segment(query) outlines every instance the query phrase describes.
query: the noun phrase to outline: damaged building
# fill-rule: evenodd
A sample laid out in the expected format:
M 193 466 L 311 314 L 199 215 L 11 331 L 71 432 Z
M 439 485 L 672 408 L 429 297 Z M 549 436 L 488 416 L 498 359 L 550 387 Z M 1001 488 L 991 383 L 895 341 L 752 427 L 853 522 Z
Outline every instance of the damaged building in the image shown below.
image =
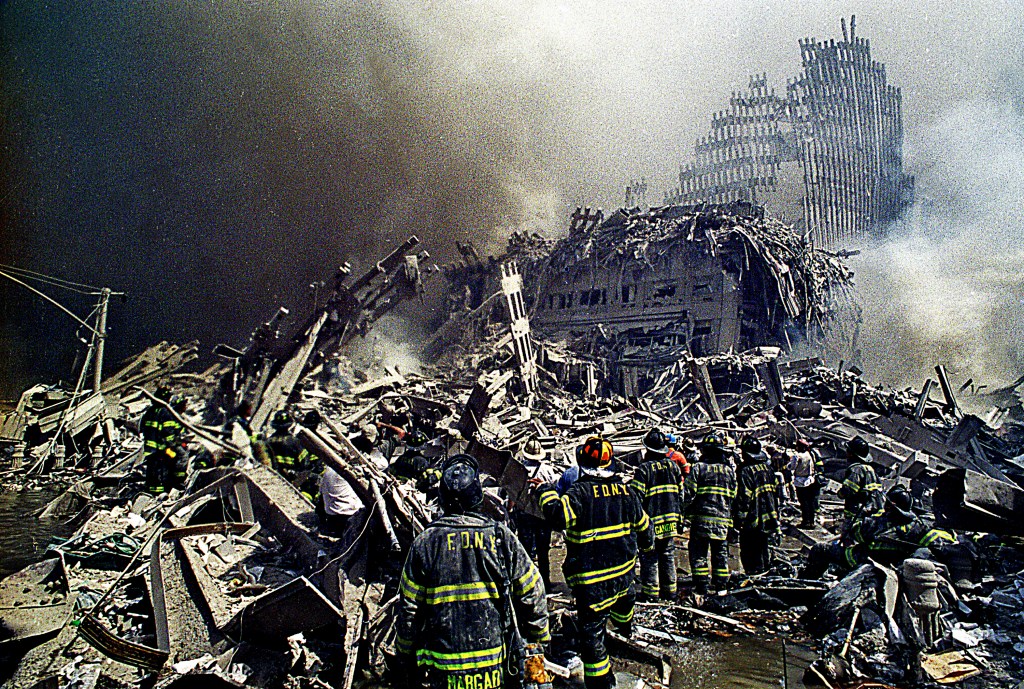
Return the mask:
M 898 218 L 913 200 L 914 178 L 903 173 L 902 95 L 899 88 L 888 83 L 885 65 L 872 58 L 870 40 L 856 35 L 856 17 L 842 24 L 842 39 L 822 41 L 810 38 L 800 41 L 802 72 L 788 81 L 784 95 L 777 94 L 764 74 L 751 77 L 747 92 L 733 93 L 728 108 L 713 115 L 709 133 L 696 141 L 694 160 L 679 167 L 679 185 L 665 194 L 665 203 L 726 203 L 740 200 L 766 206 L 770 212 L 809 234 L 818 246 L 835 247 L 876 231 Z
M 574 342 L 574 351 L 601 363 L 605 390 L 630 396 L 648 391 L 663 369 L 685 358 L 740 351 L 762 346 L 778 347 L 787 352 L 809 340 L 818 344 L 829 334 L 832 308 L 854 309 L 847 293 L 852 276 L 838 255 L 816 248 L 791 228 L 765 214 L 764 209 L 742 201 L 724 205 L 667 206 L 646 211 L 621 209 L 606 218 L 599 210 L 579 209 L 574 213 L 566 237 L 555 243 L 515 235 L 505 258 L 481 260 L 470 248 L 463 249 L 464 261 L 445 270 L 456 294 L 466 295 L 453 317 L 459 319 L 498 302 L 494 264 L 513 259 L 521 266 L 526 280 L 525 301 L 532 329 L 546 337 Z

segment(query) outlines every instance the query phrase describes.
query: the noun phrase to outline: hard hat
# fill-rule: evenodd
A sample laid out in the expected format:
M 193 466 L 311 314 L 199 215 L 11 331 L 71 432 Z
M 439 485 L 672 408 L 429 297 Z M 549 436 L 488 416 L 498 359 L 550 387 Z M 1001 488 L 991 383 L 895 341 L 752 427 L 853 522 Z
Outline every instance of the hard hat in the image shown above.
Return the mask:
M 726 436 L 719 431 L 711 431 L 702 438 L 699 448 L 703 457 L 708 459 L 719 460 L 725 456 L 727 444 Z
M 168 386 L 164 385 L 159 385 L 156 389 L 154 393 L 154 397 L 165 402 L 170 400 L 172 396 L 171 390 Z
M 653 452 L 667 452 L 669 448 L 667 440 L 664 434 L 656 428 L 651 428 L 643 439 L 643 444 L 645 448 Z
M 182 395 L 173 395 L 168 402 L 168 403 L 174 411 L 180 413 L 186 410 L 187 403 L 186 398 Z
M 542 461 L 546 458 L 547 454 L 538 439 L 533 437 L 526 442 L 521 451 L 522 455 L 525 459 L 538 462 Z
M 445 512 L 453 514 L 463 513 L 479 506 L 483 500 L 483 492 L 479 477 L 478 464 L 472 456 L 465 454 L 457 454 L 446 459 L 441 466 L 441 477 L 439 487 L 440 500 Z
M 855 436 L 846 444 L 846 454 L 848 459 L 863 460 L 869 458 L 870 450 L 868 444 L 860 436 Z
M 581 468 L 607 469 L 611 465 L 613 454 L 613 449 L 611 443 L 602 438 L 594 436 L 589 438 L 577 451 L 577 459 Z
M 421 447 L 427 443 L 428 439 L 425 433 L 419 429 L 415 429 L 404 438 L 407 446 L 416 448 Z
M 278 410 L 272 418 L 271 423 L 272 428 L 277 429 L 287 429 L 291 427 L 293 423 L 293 416 L 286 410 Z

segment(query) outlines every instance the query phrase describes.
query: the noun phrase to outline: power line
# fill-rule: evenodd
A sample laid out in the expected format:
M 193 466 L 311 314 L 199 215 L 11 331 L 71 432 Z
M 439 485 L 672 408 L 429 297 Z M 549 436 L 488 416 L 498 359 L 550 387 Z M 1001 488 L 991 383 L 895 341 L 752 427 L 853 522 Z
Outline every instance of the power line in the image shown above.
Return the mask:
M 84 294 L 97 294 L 101 292 L 102 288 L 82 283 L 75 282 L 51 276 L 27 269 L 5 264 L 0 264 L 0 269 L 16 273 L 23 277 L 34 279 Z M 81 290 L 91 290 L 87 292 Z

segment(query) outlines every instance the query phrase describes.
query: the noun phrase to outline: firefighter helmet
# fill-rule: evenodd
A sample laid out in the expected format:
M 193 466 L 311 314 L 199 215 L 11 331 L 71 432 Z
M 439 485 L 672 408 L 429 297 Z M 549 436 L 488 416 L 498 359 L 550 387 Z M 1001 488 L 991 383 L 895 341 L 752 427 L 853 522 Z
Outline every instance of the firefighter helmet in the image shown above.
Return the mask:
M 546 453 L 540 442 L 537 438 L 530 438 L 525 444 L 521 452 L 523 457 L 528 460 L 535 461 L 543 461 L 546 457 Z
M 405 441 L 407 446 L 415 448 L 421 447 L 427 443 L 428 439 L 425 433 L 419 429 L 415 429 L 406 436 Z
M 483 500 L 483 493 L 480 480 L 477 461 L 471 456 L 466 454 L 457 454 L 446 459 L 441 466 L 441 476 L 439 488 L 440 500 L 445 513 L 454 514 L 463 513 L 479 506 Z
M 291 413 L 286 410 L 279 410 L 273 415 L 270 426 L 277 430 L 287 430 L 293 425 L 293 418 Z
M 643 439 L 643 444 L 645 448 L 653 452 L 667 452 L 669 448 L 667 439 L 664 433 L 656 428 L 651 428 Z
M 851 460 L 866 460 L 869 456 L 870 450 L 866 441 L 858 436 L 856 436 L 847 443 L 846 450 L 847 458 Z
M 596 436 L 587 439 L 577 452 L 577 460 L 581 468 L 606 469 L 611 466 L 613 454 L 613 449 L 611 443 L 604 439 Z

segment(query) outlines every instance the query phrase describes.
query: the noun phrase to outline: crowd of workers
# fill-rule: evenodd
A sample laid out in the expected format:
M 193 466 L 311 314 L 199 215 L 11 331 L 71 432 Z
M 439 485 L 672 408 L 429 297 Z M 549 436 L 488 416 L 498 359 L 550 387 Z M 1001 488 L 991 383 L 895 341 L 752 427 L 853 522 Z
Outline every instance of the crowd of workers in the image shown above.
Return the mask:
M 773 548 L 780 544 L 784 508 L 796 499 L 802 529 L 816 526 L 824 468 L 809 441 L 800 438 L 789 448 L 767 448 L 756 438 L 747 435 L 737 447 L 723 431 L 710 431 L 695 447 L 676 436 L 652 428 L 643 439 L 644 449 L 632 463 L 617 456 L 609 440 L 593 436 L 575 450 L 575 464 L 563 473 L 555 472 L 537 438 L 524 442 L 518 457 L 529 473 L 536 505 L 488 505 L 477 461 L 467 453 L 448 456 L 424 431 L 401 414 L 365 428 L 353 440 L 360 450 L 374 453 L 397 480 L 409 481 L 439 505 L 441 515 L 417 536 L 407 554 L 400 579 L 396 647 L 392 678 L 394 684 L 469 689 L 544 684 L 543 651 L 550 638 L 546 595 L 553 587 L 550 552 L 553 532 L 561 532 L 566 546 L 562 574 L 575 606 L 575 643 L 588 689 L 604 689 L 616 685 L 605 644 L 608 625 L 627 637 L 631 634 L 635 601 L 677 600 L 676 538 L 687 535 L 690 576 L 689 594 L 698 605 L 706 595 L 726 595 L 731 581 L 729 543 L 738 542 L 739 561 L 746 576 L 762 576 L 773 568 Z M 871 464 L 869 445 L 856 436 L 845 445 L 846 464 L 839 493 L 845 504 L 841 532 L 835 540 L 813 546 L 801 576 L 819 578 L 830 568 L 847 571 L 870 559 L 894 565 L 923 548 L 936 553 L 956 542 L 953 534 L 928 526 L 913 510 L 914 499 L 899 483 L 885 494 Z M 254 458 L 274 468 L 316 506 L 325 532 L 340 537 L 363 504 L 347 481 L 308 452 L 292 431 L 296 421 L 287 410 L 274 414 L 268 437 L 252 436 L 244 409 L 231 421 L 251 436 Z M 182 485 L 187 469 L 179 413 L 183 402 L 161 389 L 140 423 L 145 442 L 147 490 L 156 495 Z M 315 428 L 320 419 L 306 415 L 301 424 Z

